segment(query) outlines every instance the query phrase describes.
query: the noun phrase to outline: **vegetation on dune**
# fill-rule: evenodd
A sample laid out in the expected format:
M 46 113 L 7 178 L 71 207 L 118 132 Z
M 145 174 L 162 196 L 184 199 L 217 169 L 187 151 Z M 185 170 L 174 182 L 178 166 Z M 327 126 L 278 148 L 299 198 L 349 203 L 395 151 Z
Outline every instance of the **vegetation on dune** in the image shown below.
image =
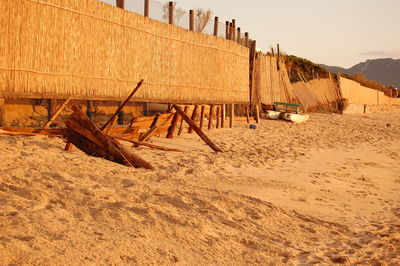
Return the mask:
M 301 77 L 307 81 L 317 78 L 326 78 L 329 76 L 329 72 L 324 68 L 306 59 L 292 55 L 285 55 L 284 59 L 291 83 L 301 81 Z

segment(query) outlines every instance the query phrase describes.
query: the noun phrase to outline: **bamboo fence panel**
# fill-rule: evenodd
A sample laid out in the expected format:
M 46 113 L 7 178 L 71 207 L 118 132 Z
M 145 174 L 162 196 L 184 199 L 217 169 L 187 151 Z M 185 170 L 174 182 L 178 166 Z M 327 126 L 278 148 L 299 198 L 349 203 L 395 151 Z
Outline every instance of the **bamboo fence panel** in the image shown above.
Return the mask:
M 234 42 L 212 36 L 189 31 L 182 28 L 156 21 L 128 11 L 117 8 L 95 0 L 1 0 L 0 5 L 1 16 L 0 21 L 0 92 L 8 92 L 53 95 L 95 96 L 125 98 L 140 79 L 144 79 L 145 83 L 135 96 L 135 100 L 167 102 L 216 102 L 235 103 L 248 102 L 249 66 L 249 49 Z
M 292 88 L 284 62 L 280 60 L 279 65 L 280 67 L 278 71 L 277 58 L 269 55 L 264 55 L 261 53 L 257 53 L 255 63 L 255 81 L 254 90 L 252 100 L 255 103 L 272 104 L 276 101 L 284 102 L 293 103 L 297 101 Z
M 306 110 L 312 110 L 316 111 L 325 109 L 327 107 L 334 107 L 336 110 L 338 107 L 337 105 L 341 99 L 341 93 L 337 83 L 330 77 L 325 79 L 315 79 L 307 82 L 303 81 L 297 82 L 292 84 L 294 92 L 300 103 L 304 106 Z

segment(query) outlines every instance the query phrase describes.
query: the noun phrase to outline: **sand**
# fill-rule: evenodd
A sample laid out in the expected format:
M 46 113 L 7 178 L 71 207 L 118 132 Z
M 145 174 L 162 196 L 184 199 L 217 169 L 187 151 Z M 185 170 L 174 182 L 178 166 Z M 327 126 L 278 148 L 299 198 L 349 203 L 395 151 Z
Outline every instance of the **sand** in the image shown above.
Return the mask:
M 129 148 L 154 164 L 155 170 L 132 169 L 98 158 L 90 157 L 77 150 L 71 153 L 62 150 L 64 144 L 61 139 L 42 137 L 0 137 L 0 264 L 70 265 L 183 264 L 197 265 L 292 264 L 314 264 L 353 263 L 383 265 L 400 265 L 400 112 L 360 115 L 311 114 L 310 120 L 303 124 L 296 124 L 280 121 L 262 120 L 255 130 L 248 129 L 245 124 L 237 123 L 235 128 L 206 131 L 209 137 L 226 152 L 217 154 L 203 144 L 197 136 L 187 134 L 174 140 L 154 139 L 154 143 L 186 150 L 182 153 L 157 151 L 146 148 Z

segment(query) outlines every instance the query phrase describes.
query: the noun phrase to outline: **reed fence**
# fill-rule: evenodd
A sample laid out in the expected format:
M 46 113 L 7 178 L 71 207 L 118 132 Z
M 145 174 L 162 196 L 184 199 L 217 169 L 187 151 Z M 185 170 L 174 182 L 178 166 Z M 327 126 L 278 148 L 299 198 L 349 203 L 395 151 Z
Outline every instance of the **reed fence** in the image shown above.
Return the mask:
M 0 29 L 2 38 L 0 38 L 0 90 L 3 94 L 22 93 L 33 95 L 74 95 L 78 98 L 83 97 L 125 98 L 142 77 L 146 83 L 137 94 L 135 100 L 159 102 L 191 102 L 234 103 L 248 102 L 248 89 L 249 49 L 237 43 L 213 36 L 197 33 L 164 23 L 94 0 L 70 0 L 66 1 L 46 0 L 15 0 L 0 2 Z

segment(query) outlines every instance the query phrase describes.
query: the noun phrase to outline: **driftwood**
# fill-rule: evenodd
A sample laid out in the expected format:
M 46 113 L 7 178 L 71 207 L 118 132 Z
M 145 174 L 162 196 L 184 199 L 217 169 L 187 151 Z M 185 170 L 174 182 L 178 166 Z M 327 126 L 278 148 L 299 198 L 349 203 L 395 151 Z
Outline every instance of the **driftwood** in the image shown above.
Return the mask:
M 81 109 L 76 106 L 72 106 L 73 113 L 66 121 L 68 141 L 89 155 L 104 158 L 108 160 L 128 166 L 135 167 L 142 167 L 148 169 L 154 168 L 147 162 L 135 154 L 129 152 L 119 143 L 111 137 L 103 133 L 87 116 Z
M 20 135 L 21 136 L 28 136 L 45 135 L 53 137 L 61 137 L 65 135 L 67 130 L 63 129 L 23 129 L 15 128 L 1 127 L 0 130 L 2 130 L 5 132 L 0 132 L 0 135 L 5 135 L 16 136 Z
M 194 122 L 195 121 L 191 120 L 189 116 L 182 111 L 180 107 L 174 104 L 173 103 L 173 107 L 176 111 L 189 125 L 206 143 L 208 145 L 215 151 L 218 152 L 222 152 L 222 150 L 213 143 Z
M 133 144 L 139 146 L 144 146 L 155 149 L 166 151 L 183 152 L 183 151 L 178 149 L 172 148 L 163 147 L 158 145 L 152 144 L 145 142 L 141 142 L 133 140 L 127 139 L 120 137 L 116 137 L 116 139 L 121 140 L 132 143 Z

